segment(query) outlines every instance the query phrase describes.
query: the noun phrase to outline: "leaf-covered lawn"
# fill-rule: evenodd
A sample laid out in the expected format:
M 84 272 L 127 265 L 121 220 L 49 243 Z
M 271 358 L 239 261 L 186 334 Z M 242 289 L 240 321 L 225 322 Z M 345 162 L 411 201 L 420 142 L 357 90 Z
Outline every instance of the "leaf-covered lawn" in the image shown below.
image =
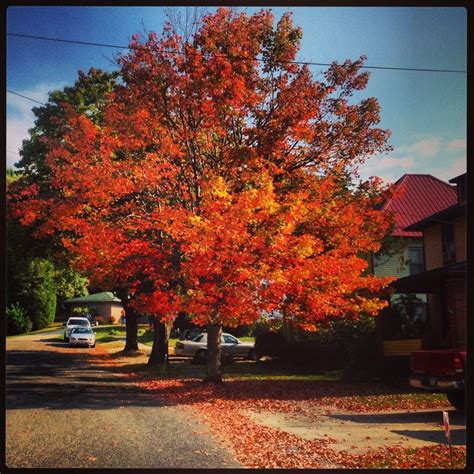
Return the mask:
M 204 385 L 200 380 L 142 380 L 137 382 L 140 386 L 156 392 L 159 397 L 173 403 L 189 406 L 202 417 L 203 421 L 210 426 L 213 431 L 227 442 L 238 460 L 249 468 L 281 467 L 286 468 L 312 468 L 341 467 L 345 468 L 398 467 L 448 468 L 450 463 L 446 446 L 440 445 L 408 450 L 396 447 L 380 449 L 364 454 L 350 454 L 332 449 L 331 444 L 335 441 L 330 438 L 315 440 L 305 440 L 291 433 L 257 424 L 246 415 L 247 410 L 259 412 L 263 410 L 289 414 L 303 414 L 310 419 L 315 417 L 311 409 L 321 406 L 329 406 L 360 412 L 424 408 L 440 408 L 448 406 L 444 395 L 402 393 L 402 389 L 372 384 L 349 384 L 337 381 L 251 380 L 228 380 L 221 386 Z M 465 448 L 455 447 L 453 451 L 455 467 L 463 467 L 465 460 Z
M 250 418 L 249 413 L 267 411 L 291 415 L 303 415 L 309 419 L 316 419 L 317 408 L 328 406 L 364 413 L 386 410 L 412 410 L 422 408 L 442 408 L 450 406 L 443 394 L 413 393 L 405 386 L 391 386 L 380 383 L 348 383 L 336 380 L 318 380 L 238 378 L 235 374 L 222 385 L 203 384 L 199 378 L 185 378 L 163 377 L 156 371 L 132 375 L 140 387 L 155 392 L 158 397 L 166 402 L 189 408 L 195 418 L 206 424 L 233 453 L 236 459 L 248 468 L 450 468 L 449 449 L 443 445 L 433 445 L 426 447 L 411 449 L 389 446 L 362 454 L 349 453 L 333 449 L 334 439 L 329 438 L 308 440 L 282 430 L 260 425 Z M 452 447 L 453 467 L 461 468 L 465 465 L 465 447 Z M 119 361 L 99 356 L 98 362 L 117 365 Z

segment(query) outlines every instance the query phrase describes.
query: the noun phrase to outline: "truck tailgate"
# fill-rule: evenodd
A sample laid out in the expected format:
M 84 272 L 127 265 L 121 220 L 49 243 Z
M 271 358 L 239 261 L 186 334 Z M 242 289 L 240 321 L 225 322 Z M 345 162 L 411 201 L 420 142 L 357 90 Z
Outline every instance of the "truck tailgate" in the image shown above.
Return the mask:
M 437 376 L 456 375 L 456 370 L 455 362 L 454 360 L 455 356 L 459 358 L 464 362 L 465 360 L 465 352 L 461 351 L 445 350 L 420 350 L 412 353 L 411 358 L 411 367 L 413 372 L 428 374 L 432 376 Z

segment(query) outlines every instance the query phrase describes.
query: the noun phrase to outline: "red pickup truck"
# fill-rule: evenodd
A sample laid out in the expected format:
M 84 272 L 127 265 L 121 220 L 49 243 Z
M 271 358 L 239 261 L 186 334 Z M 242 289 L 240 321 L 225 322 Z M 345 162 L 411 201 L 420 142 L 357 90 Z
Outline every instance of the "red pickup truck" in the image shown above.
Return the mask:
M 419 350 L 412 353 L 410 361 L 412 373 L 409 380 L 411 386 L 434 392 L 445 392 L 449 401 L 455 408 L 462 410 L 465 406 L 465 382 L 466 350 L 441 349 L 443 350 Z

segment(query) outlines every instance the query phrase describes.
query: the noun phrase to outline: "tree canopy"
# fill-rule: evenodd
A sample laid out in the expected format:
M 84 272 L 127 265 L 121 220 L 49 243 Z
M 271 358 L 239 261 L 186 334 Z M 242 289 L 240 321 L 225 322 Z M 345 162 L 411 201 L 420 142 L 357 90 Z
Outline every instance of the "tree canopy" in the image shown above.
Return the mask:
M 375 97 L 354 102 L 352 93 L 365 88 L 370 74 L 361 71 L 365 58 L 331 64 L 321 80 L 316 80 L 307 66 L 294 63 L 303 33 L 286 13 L 276 24 L 269 10 L 250 15 L 223 8 L 203 17 L 201 26 L 184 42 L 168 23 L 160 37 L 151 32 L 144 41 L 135 34 L 128 53 L 119 58 L 121 83 L 115 85 L 101 109 L 100 120 L 64 103 L 60 138 L 48 135 L 45 163 L 49 170 L 45 180 L 54 192 L 45 197 L 33 183 L 24 193 L 25 204 L 16 207 L 23 224 L 39 223 L 38 235 L 59 235 L 65 248 L 74 256 L 74 266 L 96 281 L 128 281 L 136 307 L 169 321 L 180 311 L 187 311 L 197 324 L 221 327 L 253 322 L 264 312 L 278 311 L 284 318 L 311 330 L 328 317 L 357 317 L 360 313 L 375 314 L 386 304 L 376 296 L 389 280 L 368 275 L 365 254 L 377 251 L 390 226 L 390 216 L 378 209 L 387 191 L 376 178 L 357 184 L 357 167 L 372 155 L 387 151 L 389 131 L 378 128 L 380 109 Z

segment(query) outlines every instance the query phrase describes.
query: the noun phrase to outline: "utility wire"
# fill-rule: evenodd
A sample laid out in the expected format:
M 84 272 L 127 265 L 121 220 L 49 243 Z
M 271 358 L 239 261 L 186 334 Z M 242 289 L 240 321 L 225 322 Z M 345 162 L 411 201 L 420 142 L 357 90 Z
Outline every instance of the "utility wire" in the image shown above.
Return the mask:
M 419 221 L 424 220 L 430 220 L 434 222 L 441 223 L 452 223 L 456 226 L 461 225 L 459 224 L 454 223 L 451 221 L 447 221 L 439 219 L 434 219 L 430 217 L 432 216 L 429 216 L 425 218 L 420 218 Z M 21 94 L 19 94 L 13 91 L 9 90 L 6 91 L 13 94 L 14 94 L 28 100 L 38 103 L 42 105 L 46 105 L 36 100 Z M 416 218 L 420 217 L 413 214 L 405 213 L 405 215 L 412 217 L 418 217 Z M 14 154 L 18 156 L 20 156 L 19 154 L 10 150 L 7 150 L 8 153 Z
M 42 102 L 36 100 L 21 94 L 14 91 L 10 90 L 7 89 L 7 92 L 23 98 L 39 104 L 45 106 L 46 104 Z
M 107 44 L 103 43 L 88 42 L 75 40 L 69 40 L 58 38 L 11 33 L 7 33 L 8 36 L 20 37 L 41 40 L 77 44 L 92 46 L 105 47 L 119 49 L 132 49 L 128 46 Z M 413 68 L 378 66 L 369 66 L 365 65 L 360 67 L 364 69 L 393 70 L 405 71 L 428 72 L 457 73 L 466 73 L 468 72 L 463 70 L 441 69 Z M 275 61 L 282 63 L 302 65 L 321 66 L 331 66 L 331 63 L 323 63 L 308 61 Z M 256 60 L 263 63 L 263 59 L 254 58 L 234 57 L 230 58 L 225 55 L 221 55 L 233 60 L 250 61 Z M 166 52 L 182 55 L 200 55 L 200 53 L 186 53 L 179 51 L 168 51 Z

